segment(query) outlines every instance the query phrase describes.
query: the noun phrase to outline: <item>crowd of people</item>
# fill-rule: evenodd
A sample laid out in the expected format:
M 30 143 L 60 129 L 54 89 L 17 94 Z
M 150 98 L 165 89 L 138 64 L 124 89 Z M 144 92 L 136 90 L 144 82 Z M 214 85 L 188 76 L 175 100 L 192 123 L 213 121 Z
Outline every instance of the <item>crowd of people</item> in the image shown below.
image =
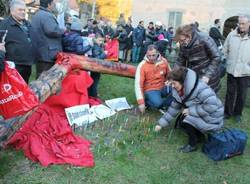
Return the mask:
M 190 137 L 188 143 L 181 148 L 181 152 L 190 152 L 196 150 L 196 145 L 199 139 L 205 132 L 219 130 L 223 124 L 223 118 L 235 117 L 236 122 L 241 122 L 242 113 L 246 97 L 250 72 L 250 56 L 247 52 L 250 48 L 250 17 L 246 15 L 239 16 L 238 28 L 230 33 L 226 39 L 220 34 L 220 20 L 216 19 L 215 24 L 210 30 L 209 34 L 203 32 L 198 29 L 198 23 L 179 26 L 175 31 L 173 27 L 165 28 L 161 21 L 150 22 L 145 29 L 143 20 L 138 23 L 137 27 L 133 27 L 131 18 L 126 21 L 122 13 L 119 18 L 114 29 L 109 21 L 105 19 L 95 20 L 89 19 L 85 28 L 80 20 L 67 14 L 65 16 L 65 28 L 60 27 L 55 15 L 56 9 L 55 0 L 40 0 L 40 8 L 32 17 L 30 22 L 24 18 L 26 6 L 24 0 L 12 0 L 10 6 L 10 16 L 0 22 L 0 30 L 8 30 L 4 43 L 0 43 L 0 71 L 4 70 L 3 60 L 14 61 L 16 68 L 27 83 L 31 75 L 32 65 L 36 64 L 37 78 L 44 71 L 48 70 L 54 65 L 57 53 L 62 51 L 102 59 L 108 57 L 104 46 L 106 40 L 117 39 L 119 43 L 119 62 L 127 62 L 138 63 L 135 79 L 135 92 L 140 112 L 144 113 L 147 107 L 162 109 L 166 112 L 154 129 L 158 131 L 169 124 L 180 110 L 182 115 L 180 125 Z M 220 90 L 220 64 L 223 53 L 227 61 L 227 85 L 226 98 L 224 108 L 216 93 Z M 173 40 L 180 44 L 177 60 L 172 70 L 165 56 L 167 50 L 171 53 Z M 97 88 L 101 73 L 90 72 L 94 82 L 89 89 L 89 96 L 98 97 Z

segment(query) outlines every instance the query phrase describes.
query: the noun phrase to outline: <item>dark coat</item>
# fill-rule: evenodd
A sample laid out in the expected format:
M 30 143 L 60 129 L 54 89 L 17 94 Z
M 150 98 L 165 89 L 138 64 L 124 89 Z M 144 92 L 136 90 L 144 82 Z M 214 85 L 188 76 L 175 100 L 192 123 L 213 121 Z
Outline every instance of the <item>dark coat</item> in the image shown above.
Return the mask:
M 5 52 L 1 51 L 0 52 L 0 72 L 4 71 L 4 61 L 3 63 L 5 56 Z
M 119 50 L 125 50 L 127 48 L 128 40 L 128 35 L 126 31 L 127 30 L 122 30 L 124 31 L 120 31 L 119 34 L 118 38 L 119 44 Z
M 74 53 L 79 55 L 83 55 L 89 51 L 90 49 L 91 51 L 91 46 L 89 45 L 85 47 L 84 46 L 83 42 L 83 38 L 82 38 L 80 33 L 72 31 L 71 32 L 64 34 L 63 39 L 63 51 L 65 52 L 69 52 Z
M 199 80 L 197 84 L 195 82 L 197 77 L 195 72 L 189 69 L 183 84 L 184 90 L 184 95 L 180 96 L 178 92 L 174 88 L 172 94 L 175 100 L 171 104 L 167 111 L 162 117 L 159 121 L 159 124 L 163 127 L 168 125 L 181 110 L 183 106 L 181 105 L 185 97 L 189 97 L 185 103 L 186 108 L 188 108 L 189 114 L 184 118 L 183 122 L 191 125 L 197 129 L 202 132 L 213 131 L 219 130 L 223 125 L 224 110 L 224 106 L 221 101 L 216 95 L 214 91 L 205 83 L 203 81 Z M 193 89 L 193 92 L 190 97 L 189 95 Z
M 133 41 L 134 45 L 138 46 L 136 47 L 141 47 L 143 44 L 144 39 L 145 41 L 145 29 L 139 25 L 140 26 L 137 26 L 134 30 L 132 35 L 133 37 Z
M 127 49 L 132 49 L 133 45 L 133 40 L 132 33 L 130 36 L 131 31 L 133 34 L 134 27 L 133 29 L 132 25 L 130 25 L 126 24 L 125 29 L 129 37 L 127 39 Z
M 64 32 L 63 30 L 59 28 L 59 25 L 57 21 L 55 16 L 45 8 L 41 7 L 32 18 L 31 24 L 34 29 L 35 29 L 36 35 L 36 41 L 38 44 L 38 61 L 49 62 L 54 62 L 56 55 L 58 52 L 62 51 L 62 36 Z
M 103 28 L 103 32 L 104 36 L 110 36 L 108 37 L 113 38 L 114 34 L 114 31 L 111 26 L 104 26 Z
M 211 39 L 212 37 L 218 47 L 221 46 L 222 46 L 222 42 L 224 39 L 224 38 L 217 27 L 211 27 L 209 33 L 209 37 L 210 35 Z
M 157 37 L 156 33 L 155 32 L 154 28 L 150 29 L 148 28 L 146 31 L 146 36 L 145 41 L 147 46 L 148 45 L 155 43 L 154 42 L 158 40 Z
M 94 45 L 92 49 L 92 57 L 94 58 L 101 59 L 105 59 L 106 58 L 106 54 L 104 53 L 104 49 L 100 46 L 95 43 L 94 44 Z
M 12 61 L 16 64 L 23 65 L 28 65 L 28 66 L 32 65 L 35 61 L 35 47 L 34 42 L 35 44 L 34 37 L 34 31 L 31 26 L 31 25 L 28 21 L 24 21 L 25 28 L 21 26 L 10 16 L 1 22 L 0 27 L 1 30 L 8 30 L 7 37 L 6 35 L 5 42 L 5 46 L 6 50 L 5 57 L 6 60 Z
M 200 32 L 198 32 L 194 30 L 193 33 L 191 42 L 186 46 L 181 46 L 180 49 L 179 55 L 176 62 L 175 66 L 184 66 L 194 70 L 196 72 L 197 72 L 200 78 L 204 76 L 208 77 L 209 81 L 208 85 L 217 92 L 219 90 L 220 86 L 219 82 L 220 82 L 219 64 L 220 62 L 220 54 L 217 46 L 213 40 L 210 36 L 204 33 Z

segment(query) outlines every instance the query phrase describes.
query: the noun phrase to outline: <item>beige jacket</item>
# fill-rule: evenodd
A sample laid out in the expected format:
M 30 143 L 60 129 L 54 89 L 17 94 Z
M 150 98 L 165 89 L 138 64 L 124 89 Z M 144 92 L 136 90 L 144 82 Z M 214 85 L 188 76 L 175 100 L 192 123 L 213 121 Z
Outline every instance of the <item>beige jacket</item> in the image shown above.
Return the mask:
M 224 44 L 224 46 L 223 51 L 227 60 L 227 72 L 235 77 L 237 77 L 250 76 L 250 34 L 247 35 L 242 38 L 238 33 L 236 29 L 228 35 Z

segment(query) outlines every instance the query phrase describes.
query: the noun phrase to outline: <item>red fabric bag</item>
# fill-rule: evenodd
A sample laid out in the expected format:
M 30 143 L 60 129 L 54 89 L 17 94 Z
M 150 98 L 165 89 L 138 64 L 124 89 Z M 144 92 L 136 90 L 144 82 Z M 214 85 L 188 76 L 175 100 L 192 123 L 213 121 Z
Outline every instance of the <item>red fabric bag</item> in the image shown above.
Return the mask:
M 37 106 L 39 104 L 39 100 L 38 99 L 34 93 L 28 86 L 16 69 L 9 64 L 5 62 L 5 69 L 0 75 L 0 91 L 1 89 L 0 97 L 0 114 L 6 119 L 17 116 L 18 115 L 22 115 L 29 111 L 33 108 Z

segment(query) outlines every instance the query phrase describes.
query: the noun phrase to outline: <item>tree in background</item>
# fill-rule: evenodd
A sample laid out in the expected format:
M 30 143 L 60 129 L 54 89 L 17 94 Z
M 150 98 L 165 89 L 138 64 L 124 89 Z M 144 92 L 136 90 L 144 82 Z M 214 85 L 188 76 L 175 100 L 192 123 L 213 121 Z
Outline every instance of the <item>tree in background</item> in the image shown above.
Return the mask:
M 129 18 L 127 17 L 131 16 L 132 0 L 78 0 L 79 5 L 80 4 L 85 3 L 91 5 L 93 5 L 93 3 L 96 3 L 96 6 L 95 17 L 104 17 L 110 20 L 114 23 L 115 23 L 122 12 L 125 16 L 125 18 Z M 91 13 L 90 14 L 91 16 Z

